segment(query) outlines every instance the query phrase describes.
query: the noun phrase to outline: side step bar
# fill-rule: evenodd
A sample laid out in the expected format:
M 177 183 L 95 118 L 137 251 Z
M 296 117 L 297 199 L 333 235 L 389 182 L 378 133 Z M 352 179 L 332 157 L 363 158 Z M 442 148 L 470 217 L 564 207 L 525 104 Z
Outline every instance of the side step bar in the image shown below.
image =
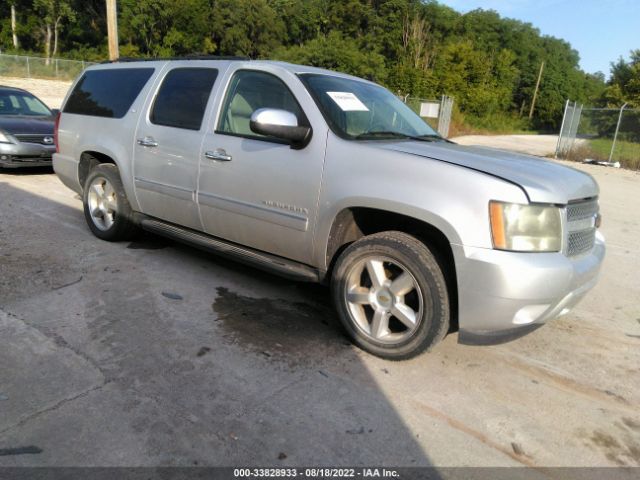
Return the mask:
M 206 251 L 226 256 L 238 261 L 279 275 L 294 280 L 312 282 L 320 282 L 320 276 L 317 270 L 309 266 L 273 255 L 248 248 L 189 229 L 151 218 L 145 217 L 140 220 L 140 225 L 144 230 L 186 243 Z

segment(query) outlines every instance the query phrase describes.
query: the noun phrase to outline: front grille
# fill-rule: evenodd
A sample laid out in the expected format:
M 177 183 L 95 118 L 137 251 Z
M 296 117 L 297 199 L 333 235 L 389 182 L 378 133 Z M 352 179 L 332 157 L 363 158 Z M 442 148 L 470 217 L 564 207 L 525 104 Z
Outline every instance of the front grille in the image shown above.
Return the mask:
M 589 218 L 598 213 L 598 204 L 597 200 L 590 200 L 584 202 L 569 204 L 567 208 L 567 221 L 570 222 L 579 220 L 583 220 Z
M 47 145 L 53 145 L 53 134 L 49 135 L 35 135 L 19 134 L 14 136 L 21 142 L 24 143 L 33 143 Z M 45 141 L 46 138 L 49 141 Z
M 567 229 L 568 233 L 566 254 L 571 257 L 585 253 L 591 250 L 595 243 L 595 236 L 596 232 L 595 219 L 598 214 L 599 209 L 597 199 L 567 205 Z
M 568 256 L 575 256 L 589 251 L 593 248 L 595 241 L 595 228 L 593 229 L 569 233 L 567 252 Z

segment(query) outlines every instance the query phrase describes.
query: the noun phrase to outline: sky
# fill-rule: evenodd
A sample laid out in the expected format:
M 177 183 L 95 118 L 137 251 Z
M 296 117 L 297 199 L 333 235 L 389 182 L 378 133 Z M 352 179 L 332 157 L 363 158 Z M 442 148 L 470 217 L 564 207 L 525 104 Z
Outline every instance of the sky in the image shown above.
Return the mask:
M 628 61 L 630 49 L 640 49 L 640 0 L 437 0 L 463 13 L 479 8 L 496 10 L 501 16 L 521 20 L 532 24 L 544 34 L 564 39 L 580 54 L 580 65 L 583 70 L 590 73 L 600 71 L 608 76 L 611 62 L 616 61 L 621 56 Z

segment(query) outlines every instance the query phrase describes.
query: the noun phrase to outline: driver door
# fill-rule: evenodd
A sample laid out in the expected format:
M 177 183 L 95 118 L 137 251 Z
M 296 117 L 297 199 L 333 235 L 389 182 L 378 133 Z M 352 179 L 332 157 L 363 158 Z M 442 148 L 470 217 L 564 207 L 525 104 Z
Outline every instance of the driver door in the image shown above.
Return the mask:
M 264 251 L 306 263 L 311 261 L 313 227 L 315 223 L 325 150 L 325 139 L 314 136 L 304 149 L 295 150 L 285 141 L 252 133 L 250 127 L 250 118 L 253 112 L 261 108 L 275 108 L 295 113 L 299 125 L 308 124 L 305 114 L 296 98 L 284 80 L 275 73 L 256 69 L 239 69 L 232 73 L 215 128 L 209 128 L 204 140 L 200 162 L 200 174 L 197 198 L 204 228 L 209 234 Z

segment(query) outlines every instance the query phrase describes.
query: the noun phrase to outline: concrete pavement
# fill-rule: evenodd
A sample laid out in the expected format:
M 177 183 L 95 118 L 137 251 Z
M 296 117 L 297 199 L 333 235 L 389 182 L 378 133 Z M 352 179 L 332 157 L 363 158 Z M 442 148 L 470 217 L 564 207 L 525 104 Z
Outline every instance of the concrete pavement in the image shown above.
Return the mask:
M 639 174 L 580 165 L 596 176 L 602 187 L 603 230 L 610 244 L 601 282 L 575 311 L 516 342 L 496 347 L 459 346 L 454 333 L 432 352 L 407 362 L 386 362 L 362 352 L 345 341 L 330 305 L 328 291 L 322 287 L 291 282 L 153 236 L 128 243 L 105 243 L 92 236 L 84 223 L 80 200 L 47 171 L 0 173 L 0 450 L 36 446 L 40 453 L 0 455 L 0 466 L 314 465 L 563 466 L 601 466 L 640 465 L 640 246 L 640 211 L 629 206 L 640 203 Z

